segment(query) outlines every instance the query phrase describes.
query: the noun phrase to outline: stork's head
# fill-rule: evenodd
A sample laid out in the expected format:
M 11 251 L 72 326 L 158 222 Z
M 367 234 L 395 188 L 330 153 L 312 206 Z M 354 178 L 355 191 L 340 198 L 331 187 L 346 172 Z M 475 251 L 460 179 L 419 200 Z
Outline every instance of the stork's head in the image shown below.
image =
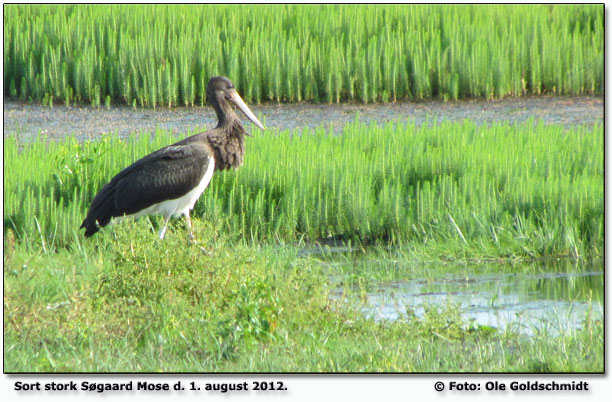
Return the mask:
M 229 112 L 226 106 L 232 103 L 238 107 L 245 115 L 249 119 L 258 127 L 262 129 L 265 129 L 263 125 L 244 102 L 237 92 L 233 84 L 228 78 L 221 76 L 215 76 L 210 79 L 207 86 L 206 93 L 208 103 L 212 104 L 217 112 L 220 121 L 225 120 L 225 115 L 220 115 L 220 113 L 224 114 Z

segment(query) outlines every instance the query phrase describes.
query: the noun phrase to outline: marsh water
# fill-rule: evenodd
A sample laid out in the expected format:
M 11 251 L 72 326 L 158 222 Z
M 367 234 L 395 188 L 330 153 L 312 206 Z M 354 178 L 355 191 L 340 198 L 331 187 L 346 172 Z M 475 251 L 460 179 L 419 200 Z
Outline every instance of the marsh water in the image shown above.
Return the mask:
M 421 318 L 429 308 L 457 308 L 466 322 L 529 335 L 541 331 L 554 336 L 582 328 L 590 322 L 603 319 L 603 295 L 604 284 L 603 265 L 601 261 L 587 263 L 566 259 L 556 259 L 517 264 L 490 262 L 444 264 L 440 263 L 416 264 L 414 262 L 382 258 L 377 260 L 353 256 L 339 262 L 337 256 L 320 262 L 326 266 L 335 282 L 333 299 L 344 304 L 349 303 L 359 309 L 367 316 L 379 320 L 394 320 L 407 318 L 413 315 Z
M 354 251 L 341 246 L 329 249 L 317 257 L 318 251 L 304 250 L 304 256 L 319 258 L 334 285 L 333 299 L 338 302 L 354 304 L 367 316 L 380 320 L 396 320 L 411 314 L 422 316 L 429 307 L 458 306 L 465 319 L 484 325 L 502 329 L 510 328 L 528 334 L 543 330 L 550 334 L 559 334 L 583 327 L 590 320 L 603 319 L 603 262 L 579 263 L 566 259 L 542 261 L 518 265 L 493 263 L 453 264 L 418 264 L 386 258 L 373 259 L 368 255 L 356 256 Z M 252 105 L 252 109 L 268 129 L 299 129 L 323 126 L 337 133 L 358 114 L 362 122 L 376 121 L 381 124 L 396 119 L 413 119 L 417 125 L 434 121 L 462 121 L 467 118 L 479 124 L 489 124 L 497 121 L 520 122 L 533 118 L 546 124 L 596 124 L 604 122 L 603 99 L 599 97 L 557 97 L 545 96 L 504 99 L 495 101 L 475 100 L 452 102 L 429 101 L 363 105 L 359 104 L 316 105 L 307 103 L 287 105 Z M 115 132 L 123 138 L 135 132 L 163 129 L 178 133 L 189 130 L 211 128 L 215 122 L 214 112 L 209 108 L 194 107 L 145 109 L 115 106 L 108 109 L 85 106 L 61 106 L 47 107 L 4 101 L 4 136 L 16 135 L 24 143 L 41 135 L 55 140 L 74 133 L 79 140 L 93 139 L 104 133 Z

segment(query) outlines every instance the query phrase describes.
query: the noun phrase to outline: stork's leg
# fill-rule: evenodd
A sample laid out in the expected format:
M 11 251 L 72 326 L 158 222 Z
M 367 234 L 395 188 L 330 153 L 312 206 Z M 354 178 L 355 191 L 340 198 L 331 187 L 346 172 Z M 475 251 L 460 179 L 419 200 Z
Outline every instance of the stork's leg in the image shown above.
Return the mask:
M 192 231 L 192 227 L 189 211 L 188 211 L 184 213 L 185 217 L 186 223 L 188 229 L 190 242 L 191 241 L 194 241 L 194 236 Z
M 164 218 L 164 224 L 162 228 L 159 233 L 159 238 L 163 240 L 167 229 L 168 222 L 171 216 L 169 215 L 165 217 Z
M 201 246 L 197 245 L 194 234 L 193 234 L 191 221 L 189 213 L 189 211 L 188 211 L 183 215 L 185 215 L 186 225 L 188 229 L 189 235 L 189 243 L 192 245 L 196 245 L 198 246 L 203 253 L 212 256 L 212 253 L 205 248 Z

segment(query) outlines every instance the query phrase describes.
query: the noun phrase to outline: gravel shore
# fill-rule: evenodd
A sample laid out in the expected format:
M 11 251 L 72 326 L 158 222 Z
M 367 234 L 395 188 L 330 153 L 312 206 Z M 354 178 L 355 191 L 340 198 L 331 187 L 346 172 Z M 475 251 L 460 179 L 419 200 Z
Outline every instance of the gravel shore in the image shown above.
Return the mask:
M 312 104 L 308 103 L 249 105 L 267 128 L 290 129 L 333 125 L 335 131 L 339 130 L 347 123 L 353 121 L 358 112 L 362 122 L 375 120 L 381 123 L 395 119 L 414 119 L 418 125 L 426 121 L 440 120 L 459 121 L 469 119 L 479 124 L 499 121 L 520 122 L 533 117 L 549 124 L 593 124 L 603 121 L 604 115 L 603 98 L 594 96 L 567 97 L 542 96 L 514 98 L 490 101 L 482 100 L 404 102 L 384 104 Z M 188 129 L 210 129 L 216 122 L 214 111 L 209 107 L 188 107 L 145 109 L 135 109 L 124 106 L 114 106 L 107 109 L 88 106 L 69 106 L 59 105 L 48 107 L 5 100 L 3 107 L 4 113 L 4 137 L 16 134 L 21 142 L 35 138 L 39 132 L 50 139 L 58 139 L 74 132 L 79 140 L 93 139 L 104 133 L 116 131 L 123 138 L 134 132 L 152 131 L 158 128 L 182 133 Z

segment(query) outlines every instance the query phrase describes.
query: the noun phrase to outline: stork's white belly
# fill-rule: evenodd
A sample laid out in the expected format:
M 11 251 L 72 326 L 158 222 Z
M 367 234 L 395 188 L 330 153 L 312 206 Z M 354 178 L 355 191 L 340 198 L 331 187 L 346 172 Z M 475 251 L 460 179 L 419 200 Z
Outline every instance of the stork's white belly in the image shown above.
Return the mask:
M 129 216 L 136 217 L 136 218 L 145 215 L 152 215 L 157 214 L 162 215 L 165 217 L 185 215 L 193 208 L 196 202 L 210 182 L 214 172 L 214 158 L 210 157 L 208 167 L 199 184 L 185 195 L 175 199 L 167 200 L 151 206 Z

